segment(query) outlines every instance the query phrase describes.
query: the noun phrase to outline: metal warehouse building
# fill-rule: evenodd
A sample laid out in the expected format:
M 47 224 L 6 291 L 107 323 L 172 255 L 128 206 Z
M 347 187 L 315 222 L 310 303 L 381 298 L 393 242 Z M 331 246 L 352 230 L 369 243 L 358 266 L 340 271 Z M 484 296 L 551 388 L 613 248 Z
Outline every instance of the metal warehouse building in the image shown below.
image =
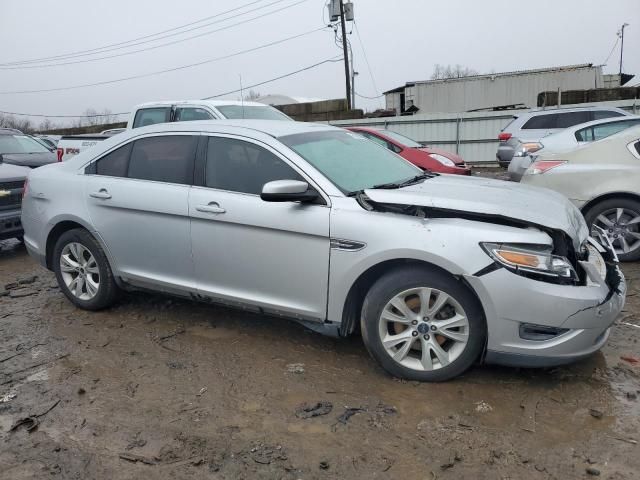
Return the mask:
M 538 93 L 549 91 L 586 89 L 619 86 L 618 75 L 603 75 L 601 66 L 590 64 L 577 65 L 531 70 L 497 73 L 439 80 L 410 82 L 400 87 L 385 92 L 386 106 L 388 110 L 395 110 L 397 114 L 444 112 L 462 112 L 501 107 L 514 106 L 531 108 L 536 106 Z

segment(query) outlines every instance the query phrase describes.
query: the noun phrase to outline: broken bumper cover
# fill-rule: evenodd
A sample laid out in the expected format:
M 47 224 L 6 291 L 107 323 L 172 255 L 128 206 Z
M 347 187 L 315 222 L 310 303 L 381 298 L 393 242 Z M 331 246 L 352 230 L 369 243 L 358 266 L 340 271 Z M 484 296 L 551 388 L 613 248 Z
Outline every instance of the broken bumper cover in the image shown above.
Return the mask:
M 626 282 L 617 264 L 611 263 L 607 267 L 606 280 L 583 286 L 557 285 L 534 280 L 516 275 L 502 268 L 478 277 L 474 276 L 464 277 L 478 294 L 483 304 L 487 318 L 488 339 L 485 362 L 524 367 L 546 367 L 570 363 L 590 355 L 602 348 L 608 339 L 610 328 L 624 306 L 626 291 Z M 535 340 L 523 338 L 522 325 L 548 327 L 549 331 L 556 330 L 558 334 Z

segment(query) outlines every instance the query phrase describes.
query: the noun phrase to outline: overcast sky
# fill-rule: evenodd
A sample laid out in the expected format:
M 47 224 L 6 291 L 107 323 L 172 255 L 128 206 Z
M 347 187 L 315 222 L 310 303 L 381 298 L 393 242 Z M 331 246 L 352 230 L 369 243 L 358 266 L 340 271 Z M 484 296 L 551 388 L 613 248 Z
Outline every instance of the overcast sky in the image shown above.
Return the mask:
M 358 93 L 372 97 L 409 81 L 428 79 L 435 64 L 460 64 L 482 72 L 497 72 L 585 63 L 602 64 L 613 48 L 620 25 L 626 21 L 624 72 L 639 74 L 630 84 L 640 83 L 640 0 L 539 0 L 535 1 L 499 0 L 405 0 L 399 1 L 353 0 L 360 42 L 354 30 L 349 37 L 354 49 Z M 57 56 L 121 43 L 212 17 L 189 28 L 211 25 L 166 38 L 123 48 L 120 44 L 98 54 L 53 60 L 48 63 L 68 63 L 121 54 L 203 34 L 196 38 L 138 53 L 94 61 L 45 68 L 9 69 L 0 66 L 0 92 L 51 89 L 106 81 L 150 73 L 225 56 L 321 28 L 326 23 L 325 0 L 181 0 L 90 0 L 0 0 L 0 64 Z M 152 100 L 203 98 L 239 88 L 239 74 L 246 87 L 340 55 L 331 30 L 323 30 L 249 53 L 172 72 L 112 84 L 54 92 L 0 94 L 0 110 L 51 115 L 79 115 L 89 108 L 126 112 L 139 103 Z M 323 98 L 344 97 L 344 67 L 340 62 L 327 64 L 254 89 L 261 93 Z M 605 73 L 618 73 L 619 43 L 604 69 Z M 357 107 L 372 109 L 383 105 L 383 100 L 357 99 Z M 363 47 L 368 57 L 376 88 L 364 60 Z M 246 7 L 216 18 L 212 16 L 246 5 Z M 246 23 L 207 34 L 239 22 Z

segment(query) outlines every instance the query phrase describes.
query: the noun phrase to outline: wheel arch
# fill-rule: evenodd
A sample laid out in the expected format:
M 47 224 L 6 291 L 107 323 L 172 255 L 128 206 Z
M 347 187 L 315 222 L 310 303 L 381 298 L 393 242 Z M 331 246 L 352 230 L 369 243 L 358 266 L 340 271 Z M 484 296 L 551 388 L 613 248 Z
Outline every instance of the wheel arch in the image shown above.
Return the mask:
M 475 297 L 482 311 L 485 319 L 484 306 L 480 298 L 474 288 L 466 281 L 462 275 L 456 275 L 442 267 L 428 261 L 414 258 L 395 258 L 385 260 L 370 266 L 358 276 L 349 289 L 343 305 L 340 327 L 340 336 L 348 336 L 354 332 L 358 327 L 360 323 L 360 316 L 364 300 L 367 293 L 376 280 L 389 271 L 401 268 L 412 267 L 421 267 L 427 269 L 438 271 L 454 279 L 464 285 Z
M 75 229 L 82 229 L 88 232 L 100 245 L 104 251 L 111 267 L 115 274 L 114 262 L 108 249 L 98 234 L 84 221 L 76 217 L 68 217 L 66 216 L 55 219 L 49 224 L 53 227 L 47 232 L 45 246 L 45 259 L 47 268 L 52 270 L 53 266 L 53 251 L 56 243 L 60 236 L 66 232 Z
M 598 204 L 604 201 L 616 198 L 631 199 L 640 202 L 640 194 L 635 193 L 631 192 L 622 191 L 620 192 L 610 192 L 596 197 L 588 201 L 581 209 L 582 214 L 586 217 L 589 211 Z

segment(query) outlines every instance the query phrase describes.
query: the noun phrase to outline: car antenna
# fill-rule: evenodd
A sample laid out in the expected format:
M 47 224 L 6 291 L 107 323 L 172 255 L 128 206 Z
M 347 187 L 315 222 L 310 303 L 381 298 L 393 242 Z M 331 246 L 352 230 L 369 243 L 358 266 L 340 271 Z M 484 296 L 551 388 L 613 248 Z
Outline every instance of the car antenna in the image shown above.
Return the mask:
M 241 102 L 242 114 L 242 118 L 245 119 L 244 104 L 244 98 L 242 82 L 241 74 L 239 74 L 240 89 L 241 95 Z

